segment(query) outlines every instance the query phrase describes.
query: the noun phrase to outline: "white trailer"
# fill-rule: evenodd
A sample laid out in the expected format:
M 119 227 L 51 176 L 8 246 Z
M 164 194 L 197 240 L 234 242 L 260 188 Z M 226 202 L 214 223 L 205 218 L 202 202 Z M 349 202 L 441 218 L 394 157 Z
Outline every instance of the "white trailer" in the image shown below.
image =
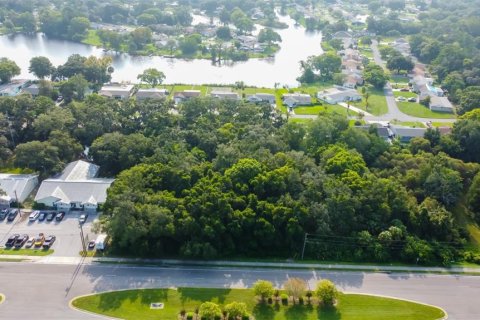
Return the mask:
M 96 250 L 101 251 L 105 250 L 107 243 L 108 239 L 108 235 L 106 234 L 102 234 L 98 235 L 96 240 L 95 241 L 95 246 Z

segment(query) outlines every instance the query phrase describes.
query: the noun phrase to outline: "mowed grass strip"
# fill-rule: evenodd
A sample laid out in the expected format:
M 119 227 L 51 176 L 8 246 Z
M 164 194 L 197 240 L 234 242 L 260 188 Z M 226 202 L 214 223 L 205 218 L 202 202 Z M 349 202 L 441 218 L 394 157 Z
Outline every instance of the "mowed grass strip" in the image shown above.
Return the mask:
M 4 249 L 0 249 L 0 255 L 15 255 L 36 256 L 44 256 L 52 254 L 54 251 L 53 249 L 49 249 L 47 250 L 39 248 L 40 249 L 16 249 L 2 248 Z
M 150 319 L 177 320 L 179 312 L 183 309 L 187 311 L 194 311 L 202 302 L 211 301 L 222 306 L 234 301 L 246 303 L 249 311 L 257 320 L 356 320 L 382 320 L 386 319 L 393 320 L 399 319 L 406 320 L 429 320 L 440 319 L 445 316 L 443 311 L 437 308 L 407 301 L 359 294 L 340 294 L 337 308 L 320 308 L 315 301 L 310 305 L 305 302 L 305 305 L 293 305 L 290 301 L 288 307 L 280 304 L 260 304 L 251 289 L 213 289 L 191 288 L 179 288 L 177 289 L 146 289 L 111 292 L 77 298 L 72 303 L 74 307 L 99 314 L 126 319 Z M 151 310 L 149 305 L 154 302 L 161 302 L 165 304 L 164 309 L 156 310 Z

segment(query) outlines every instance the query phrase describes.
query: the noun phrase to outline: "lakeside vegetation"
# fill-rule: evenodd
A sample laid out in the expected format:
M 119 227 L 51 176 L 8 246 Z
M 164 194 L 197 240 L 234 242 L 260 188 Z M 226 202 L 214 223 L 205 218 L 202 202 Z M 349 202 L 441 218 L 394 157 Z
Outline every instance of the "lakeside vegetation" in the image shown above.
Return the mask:
M 223 306 L 233 302 L 245 303 L 248 311 L 258 320 L 296 320 L 300 319 L 309 320 L 325 319 L 352 320 L 383 320 L 387 318 L 391 320 L 438 320 L 445 315 L 443 311 L 437 308 L 407 301 L 359 294 L 339 294 L 336 307 L 320 307 L 314 302 L 309 303 L 305 297 L 303 304 L 289 302 L 287 306 L 283 302 L 263 303 L 259 302 L 252 289 L 215 289 L 193 288 L 180 288 L 176 289 L 146 289 L 112 292 L 77 298 L 72 303 L 74 307 L 99 314 L 126 319 L 154 319 L 177 320 L 181 310 L 193 311 L 204 302 L 210 301 Z M 150 310 L 150 303 L 163 302 L 165 307 L 160 310 Z

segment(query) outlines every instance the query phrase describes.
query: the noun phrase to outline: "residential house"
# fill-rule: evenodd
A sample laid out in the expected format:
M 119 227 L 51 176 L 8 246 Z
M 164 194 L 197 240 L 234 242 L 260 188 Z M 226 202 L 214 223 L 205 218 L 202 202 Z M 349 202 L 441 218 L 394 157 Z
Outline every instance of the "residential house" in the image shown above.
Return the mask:
M 32 84 L 28 86 L 24 88 L 23 87 L 23 92 L 32 95 L 33 97 L 37 97 L 39 95 L 40 91 L 40 86 L 37 84 Z
M 164 89 L 154 88 L 150 88 L 146 89 L 138 89 L 137 93 L 136 94 L 136 100 L 155 99 L 165 99 L 168 95 L 169 94 L 168 90 Z
M 30 80 L 20 79 L 13 79 L 8 83 L 4 84 L 0 84 L 0 96 L 10 96 L 10 97 L 19 95 L 22 91 L 22 90 L 28 86 L 31 82 Z
M 120 100 L 124 100 L 130 98 L 130 97 L 133 93 L 134 85 L 130 84 L 111 83 L 111 84 L 104 85 L 99 92 L 99 95 L 103 96 Z
M 234 100 L 239 100 L 240 98 L 239 94 L 235 92 L 229 91 L 215 90 L 210 92 L 210 96 L 213 98 L 219 99 Z
M 248 102 L 257 103 L 265 102 L 271 104 L 275 104 L 276 100 L 275 95 L 267 93 L 258 93 L 251 95 L 247 96 L 247 100 Z
M 416 137 L 424 137 L 424 135 L 427 129 L 425 128 L 417 128 L 398 126 L 391 126 L 391 129 L 394 134 L 394 136 L 400 140 L 400 142 L 404 143 L 408 143 L 412 139 Z
M 282 97 L 283 103 L 289 107 L 290 108 L 291 108 L 303 105 L 310 105 L 312 104 L 312 100 L 310 95 L 308 94 L 296 93 L 293 93 L 289 94 L 284 94 Z
M 199 90 L 183 90 L 185 91 L 175 92 L 174 95 L 174 102 L 177 104 L 185 101 L 190 99 L 200 97 L 201 93 L 201 91 Z
M 0 189 L 6 193 L 0 196 L 0 204 L 2 207 L 9 206 L 13 202 L 17 201 L 21 203 L 25 201 L 34 189 L 38 184 L 38 175 L 30 174 L 18 174 L 0 173 Z
M 335 87 L 323 90 L 317 93 L 317 98 L 326 102 L 330 104 L 336 104 L 341 102 L 354 101 L 358 101 L 362 99 L 362 97 L 355 89 L 347 88 L 339 86 L 335 86 Z
M 82 160 L 79 160 L 68 164 L 60 176 L 44 180 L 41 185 L 35 197 L 35 201 L 48 207 L 66 210 L 70 209 L 77 210 L 91 210 L 96 211 L 99 205 L 103 204 L 106 200 L 107 196 L 107 190 L 114 181 L 114 179 L 97 178 L 99 166 Z
M 394 138 L 394 134 L 393 132 L 389 127 L 380 125 L 375 123 L 374 124 L 359 126 L 355 126 L 355 128 L 366 131 L 375 130 L 375 131 L 379 137 L 388 142 L 391 143 L 393 136 Z
M 450 113 L 454 113 L 454 107 L 447 97 L 440 97 L 435 95 L 431 95 L 430 98 L 430 102 L 429 107 L 431 111 L 445 112 Z

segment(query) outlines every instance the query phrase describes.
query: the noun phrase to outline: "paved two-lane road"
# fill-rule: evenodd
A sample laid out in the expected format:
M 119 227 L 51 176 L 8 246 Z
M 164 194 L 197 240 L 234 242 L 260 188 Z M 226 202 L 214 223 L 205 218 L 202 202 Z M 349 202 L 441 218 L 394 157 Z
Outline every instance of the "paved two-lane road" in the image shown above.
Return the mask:
M 0 291 L 6 295 L 6 301 L 0 305 L 0 319 L 100 319 L 98 317 L 73 310 L 68 307 L 68 301 L 79 295 L 118 289 L 164 287 L 213 287 L 228 288 L 249 286 L 258 279 L 267 279 L 279 286 L 290 276 L 301 277 L 308 280 L 311 286 L 320 278 L 330 278 L 344 291 L 387 295 L 420 301 L 442 307 L 449 313 L 450 319 L 467 320 L 480 320 L 480 306 L 477 302 L 480 289 L 480 277 L 470 276 L 439 275 L 381 274 L 376 273 L 266 269 L 173 267 L 171 268 L 143 267 L 122 265 L 96 264 L 78 266 L 69 264 L 61 265 L 30 263 L 10 263 L 0 263 Z

